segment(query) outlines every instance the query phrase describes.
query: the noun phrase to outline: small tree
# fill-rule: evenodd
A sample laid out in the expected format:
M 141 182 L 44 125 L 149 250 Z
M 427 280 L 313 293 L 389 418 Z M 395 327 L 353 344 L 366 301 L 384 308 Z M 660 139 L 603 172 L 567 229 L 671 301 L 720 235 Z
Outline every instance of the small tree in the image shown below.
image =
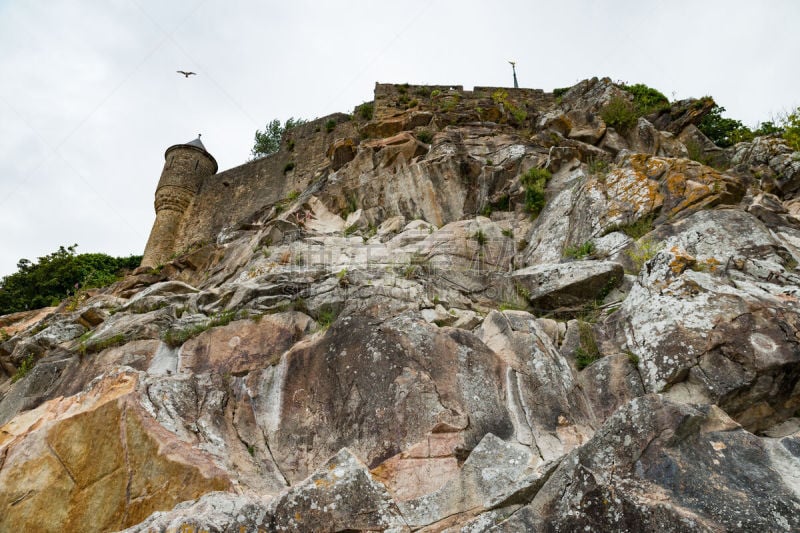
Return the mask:
M 267 124 L 264 131 L 257 130 L 255 133 L 255 140 L 254 145 L 251 151 L 251 158 L 255 159 L 269 155 L 278 151 L 284 130 L 279 119 L 274 119 Z
M 752 140 L 754 136 L 753 132 L 740 121 L 722 116 L 726 108 L 719 106 L 714 106 L 711 110 L 702 120 L 697 128 L 719 147 L 725 148 L 733 145 L 739 142 Z
M 800 106 L 795 111 L 788 116 L 785 122 L 783 133 L 783 136 L 787 143 L 793 150 L 800 151 Z
M 282 127 L 279 119 L 274 119 L 268 123 L 264 131 L 257 130 L 255 133 L 255 140 L 253 148 L 251 150 L 251 159 L 256 159 L 276 153 L 280 148 L 281 141 L 284 133 L 307 122 L 305 119 L 296 119 L 289 117 Z

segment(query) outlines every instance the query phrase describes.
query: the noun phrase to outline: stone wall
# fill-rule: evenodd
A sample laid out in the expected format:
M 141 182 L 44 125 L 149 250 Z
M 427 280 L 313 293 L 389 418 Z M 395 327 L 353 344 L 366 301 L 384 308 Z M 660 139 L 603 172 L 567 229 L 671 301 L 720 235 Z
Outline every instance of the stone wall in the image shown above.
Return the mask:
M 344 142 L 354 147 L 365 137 L 382 136 L 380 126 L 405 113 L 437 117 L 436 127 L 473 121 L 503 122 L 511 119 L 518 127 L 555 103 L 553 95 L 537 89 L 522 89 L 487 87 L 476 87 L 471 91 L 465 91 L 462 86 L 390 84 L 376 83 L 373 118 L 369 125 L 357 112 L 353 119 L 347 114 L 337 113 L 305 123 L 285 133 L 278 152 L 213 175 L 206 174 L 190 184 L 185 177 L 192 174 L 185 160 L 168 158 L 159 188 L 172 184 L 192 194 L 192 200 L 183 215 L 170 214 L 158 215 L 153 231 L 159 244 L 148 243 L 143 264 L 154 266 L 151 250 L 158 245 L 158 263 L 194 246 L 214 240 L 222 229 L 239 223 L 287 196 L 293 191 L 301 192 L 313 182 L 339 166 L 331 167 L 333 147 Z M 182 172 L 169 171 L 179 166 Z M 169 242 L 168 235 L 174 235 L 174 241 Z
M 490 120 L 499 118 L 499 115 L 493 115 L 490 110 L 504 103 L 525 112 L 529 115 L 539 110 L 551 107 L 555 101 L 554 96 L 539 89 L 496 87 L 483 87 L 477 86 L 471 91 L 465 91 L 461 85 L 435 85 L 383 84 L 377 83 L 375 89 L 375 120 L 383 120 L 400 114 L 413 108 L 419 111 L 429 111 L 437 113 L 460 112 L 472 112 L 475 120 Z
M 284 198 L 293 190 L 302 191 L 316 178 L 320 177 L 329 164 L 327 149 L 337 138 L 357 136 L 356 128 L 347 114 L 336 113 L 298 126 L 285 133 L 278 152 L 219 173 L 203 180 L 198 192 L 188 209 L 183 226 L 176 241 L 176 249 L 180 251 L 202 242 L 210 242 L 224 228 L 234 225 L 265 207 Z M 332 120 L 337 124 L 332 131 L 327 132 L 326 123 Z

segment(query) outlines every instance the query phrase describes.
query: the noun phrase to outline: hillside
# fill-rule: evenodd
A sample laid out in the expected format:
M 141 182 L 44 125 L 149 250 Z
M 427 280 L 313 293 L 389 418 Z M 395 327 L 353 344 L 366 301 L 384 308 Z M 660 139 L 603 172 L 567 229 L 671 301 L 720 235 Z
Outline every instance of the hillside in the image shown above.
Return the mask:
M 776 134 L 720 148 L 696 127 L 715 106 L 710 98 L 674 102 L 595 78 L 556 93 L 524 89 L 377 84 L 374 102 L 285 131 L 279 152 L 220 173 L 202 143 L 170 147 L 156 201 L 160 212 L 141 269 L 108 287 L 83 291 L 57 307 L 0 318 L 0 531 L 653 531 L 794 531 L 800 527 L 800 155 Z M 196 183 L 176 179 L 171 149 L 208 158 Z

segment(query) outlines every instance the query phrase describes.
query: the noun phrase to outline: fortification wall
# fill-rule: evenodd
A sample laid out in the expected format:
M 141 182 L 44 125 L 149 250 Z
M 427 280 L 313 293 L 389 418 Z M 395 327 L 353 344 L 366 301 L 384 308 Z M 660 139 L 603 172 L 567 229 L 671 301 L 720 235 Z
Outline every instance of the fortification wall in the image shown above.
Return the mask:
M 552 93 L 547 93 L 540 89 L 496 87 L 485 87 L 477 86 L 471 91 L 464 90 L 461 85 L 430 85 L 384 84 L 377 83 L 375 87 L 374 116 L 375 120 L 384 120 L 403 113 L 409 109 L 442 113 L 454 112 L 459 113 L 472 112 L 475 116 L 475 120 L 491 120 L 499 118 L 498 114 L 484 113 L 501 104 L 510 105 L 517 109 L 531 113 L 552 107 L 555 103 L 555 98 Z
M 173 253 L 180 253 L 198 244 L 213 241 L 223 228 L 233 226 L 287 196 L 293 191 L 302 191 L 331 167 L 331 148 L 335 142 L 344 140 L 354 146 L 365 136 L 369 137 L 380 121 L 388 121 L 412 109 L 418 115 L 434 115 L 436 127 L 474 121 L 512 121 L 519 127 L 536 114 L 553 106 L 555 102 L 553 95 L 537 89 L 522 89 L 491 87 L 476 87 L 471 91 L 465 91 L 462 86 L 441 85 L 429 86 L 375 83 L 373 121 L 368 125 L 358 113 L 352 121 L 350 115 L 339 113 L 320 118 L 296 127 L 285 133 L 278 152 L 219 173 L 200 179 L 190 204 L 179 222 L 170 218 L 170 232 L 175 232 Z M 169 183 L 192 191 L 191 184 Z M 166 166 L 184 163 L 167 158 Z
M 176 250 L 181 251 L 201 242 L 211 242 L 223 228 L 234 225 L 266 206 L 284 198 L 293 190 L 302 191 L 330 165 L 326 150 L 338 138 L 359 135 L 348 114 L 337 113 L 300 125 L 286 132 L 278 152 L 246 163 L 204 179 L 198 192 L 188 210 L 176 241 Z M 332 120 L 337 124 L 332 131 L 328 132 L 325 124 Z

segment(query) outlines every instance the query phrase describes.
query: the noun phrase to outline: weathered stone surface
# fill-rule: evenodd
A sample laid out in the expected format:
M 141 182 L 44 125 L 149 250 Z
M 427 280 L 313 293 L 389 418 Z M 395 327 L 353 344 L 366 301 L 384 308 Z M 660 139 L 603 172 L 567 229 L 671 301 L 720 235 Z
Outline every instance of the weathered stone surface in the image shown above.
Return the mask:
M 74 356 L 67 351 L 40 359 L 30 373 L 16 383 L 0 400 L 0 426 L 5 423 L 22 411 L 34 408 L 53 395 L 66 368 L 75 364 Z
M 579 262 L 533 266 L 514 271 L 511 277 L 528 291 L 528 299 L 535 309 L 546 311 L 578 308 L 595 300 L 601 299 L 612 289 L 622 281 L 623 269 L 619 263 L 598 261 L 583 261 Z
M 359 317 L 347 317 L 336 322 L 322 335 L 298 345 L 283 357 L 278 366 L 252 376 L 250 382 L 257 419 L 264 429 L 274 457 L 285 477 L 291 481 L 302 479 L 339 448 L 346 446 L 372 467 L 422 439 L 430 430 L 462 433 L 467 449 L 472 448 L 487 431 L 506 436 L 513 430 L 502 399 L 499 359 L 470 333 L 455 329 L 440 329 L 424 322 L 401 317 L 382 323 Z
M 328 150 L 328 155 L 331 160 L 331 164 L 334 171 L 339 169 L 347 163 L 355 159 L 357 140 L 352 138 L 345 138 L 343 139 L 338 139 L 332 144 Z
M 733 149 L 732 164 L 742 164 L 766 170 L 766 177 L 775 177 L 775 184 L 778 192 L 782 195 L 793 194 L 800 190 L 800 152 L 792 151 L 781 137 L 759 137 L 751 142 L 737 144 Z
M 696 125 L 709 113 L 716 103 L 710 98 L 706 98 L 696 99 L 690 98 L 671 103 L 669 110 L 665 112 L 660 112 L 657 116 L 652 119 L 652 123 L 661 131 L 665 131 L 676 135 L 683 131 L 690 125 Z
M 528 507 L 509 518 L 491 531 L 549 530 L 556 531 L 608 530 L 621 531 L 790 531 L 800 527 L 800 516 L 796 511 L 800 503 L 796 485 L 782 480 L 787 463 L 796 471 L 798 457 L 786 444 L 775 446 L 745 431 L 713 405 L 696 408 L 651 395 L 633 400 L 612 416 L 589 443 L 570 454 L 550 477 Z
M 362 531 L 387 530 L 401 532 L 409 530 L 395 503 L 391 499 L 384 486 L 374 481 L 365 465 L 347 449 L 343 449 L 324 464 L 306 480 L 269 502 L 269 520 L 267 529 L 271 531 Z
M 639 367 L 645 389 L 650 392 L 668 391 L 670 396 L 695 403 L 716 403 L 750 430 L 759 430 L 788 417 L 799 404 L 795 391 L 799 374 L 797 287 L 796 276 L 785 271 L 783 267 L 790 255 L 756 218 L 740 211 L 723 210 L 699 212 L 675 224 L 662 250 L 642 270 L 621 309 L 627 347 L 640 359 Z
M 579 246 L 591 239 L 598 238 L 613 230 L 653 219 L 658 220 L 683 216 L 720 204 L 735 204 L 743 198 L 745 186 L 740 180 L 689 160 L 633 154 L 626 152 L 618 157 L 617 165 L 609 171 L 587 177 L 581 168 L 573 171 L 561 170 L 550 181 L 559 180 L 563 185 L 556 191 L 539 216 L 539 220 L 528 240 L 529 244 L 525 252 L 525 265 L 559 262 L 566 245 Z
M 545 332 L 530 313 L 518 311 L 490 312 L 477 332 L 480 339 L 508 365 L 505 372 L 506 403 L 514 428 L 514 440 L 530 448 L 538 458 L 538 463 L 557 459 L 589 438 L 593 432 L 594 418 L 583 394 L 578 388 L 569 365 L 553 345 L 551 338 Z
M 239 531 L 258 532 L 267 531 L 265 527 L 267 517 L 266 500 L 252 495 L 240 495 L 223 492 L 209 492 L 196 500 L 183 502 L 175 506 L 172 510 L 155 512 L 145 520 L 136 525 L 124 530 L 124 533 L 187 532 L 214 531 L 235 532 Z
M 136 524 L 158 509 L 166 509 L 183 500 L 194 498 L 207 491 L 230 488 L 229 477 L 199 453 L 178 441 L 146 415 L 137 405 L 134 392 L 137 380 L 136 374 L 122 373 L 97 382 L 88 392 L 65 399 L 53 400 L 16 418 L 0 428 L 0 514 L 0 529 L 9 531 L 56 530 L 105 531 Z
M 596 114 L 589 112 L 574 111 L 567 114 L 567 118 L 571 127 L 567 133 L 567 137 L 589 144 L 595 144 L 602 138 L 606 131 L 606 126 L 602 119 Z
M 178 371 L 186 373 L 202 373 L 213 372 L 221 375 L 226 374 L 241 375 L 277 364 L 282 354 L 306 333 L 314 322 L 310 317 L 302 313 L 289 312 L 265 316 L 257 320 L 239 320 L 225 326 L 213 328 L 186 342 L 180 349 L 180 364 Z
M 449 480 L 458 476 L 460 451 L 464 449 L 463 437 L 459 433 L 448 432 L 444 433 L 429 433 L 422 441 L 411 446 L 401 453 L 386 460 L 371 471 L 372 475 L 386 486 L 395 501 L 401 502 L 414 499 L 430 493 L 440 488 Z
M 544 472 L 537 470 L 530 463 L 532 458 L 529 448 L 505 442 L 489 433 L 481 441 L 470 454 L 459 472 L 458 477 L 450 480 L 442 487 L 424 496 L 399 503 L 399 507 L 405 520 L 412 529 L 447 521 L 436 526 L 452 525 L 456 520 L 466 521 L 480 512 L 508 504 L 513 497 L 524 498 L 519 492 L 534 493 L 553 467 L 549 465 Z

